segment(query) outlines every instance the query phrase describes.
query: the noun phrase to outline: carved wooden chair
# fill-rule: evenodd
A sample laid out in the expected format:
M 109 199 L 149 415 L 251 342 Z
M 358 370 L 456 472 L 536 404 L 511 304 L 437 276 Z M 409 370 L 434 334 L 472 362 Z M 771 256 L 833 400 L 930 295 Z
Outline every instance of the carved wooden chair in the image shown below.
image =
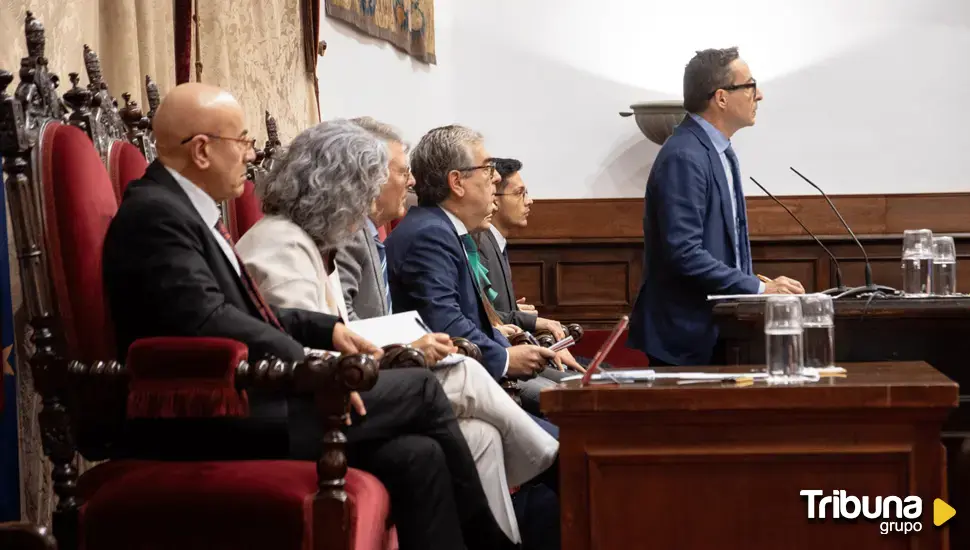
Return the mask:
M 125 358 L 115 357 L 112 326 L 101 284 L 101 250 L 106 230 L 118 206 L 116 191 L 109 178 L 97 137 L 111 133 L 103 127 L 112 117 L 100 92 L 71 87 L 72 115 L 56 92 L 57 78 L 48 70 L 43 26 L 28 11 L 25 24 L 28 55 L 22 59 L 16 92 L 8 94 L 14 75 L 0 69 L 0 144 L 28 322 L 24 335 L 34 384 L 44 403 L 39 415 L 45 455 L 51 461 L 53 486 L 57 499 L 51 530 L 61 549 L 232 548 L 243 547 L 365 549 L 385 548 L 391 538 L 387 523 L 389 501 L 375 477 L 347 467 L 342 428 L 350 391 L 372 388 L 378 374 L 378 364 L 368 355 L 314 357 L 292 365 L 272 358 L 248 358 L 246 345 L 221 338 L 150 338 L 133 343 Z M 160 461 L 118 458 L 129 420 L 218 422 L 247 414 L 249 387 L 314 395 L 325 427 L 322 455 L 317 463 L 283 460 Z M 101 463 L 80 477 L 74 465 L 75 453 Z M 401 357 L 413 363 L 424 359 L 412 349 Z M 0 537 L 15 537 L 13 528 L 3 528 Z

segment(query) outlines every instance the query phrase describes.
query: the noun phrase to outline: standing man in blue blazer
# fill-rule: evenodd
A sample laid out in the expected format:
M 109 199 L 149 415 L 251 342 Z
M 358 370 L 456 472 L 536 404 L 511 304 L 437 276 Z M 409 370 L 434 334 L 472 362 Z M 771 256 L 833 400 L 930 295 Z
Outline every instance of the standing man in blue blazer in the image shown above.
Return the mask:
M 718 332 L 707 297 L 712 294 L 805 293 L 801 283 L 785 276 L 764 283 L 753 273 L 744 194 L 739 163 L 730 141 L 736 131 L 755 124 L 757 108 L 763 96 L 747 64 L 739 57 L 738 48 L 700 50 L 685 66 L 683 90 L 686 117 L 662 147 L 652 167 L 646 187 L 644 222 L 644 277 L 631 319 L 628 346 L 643 351 L 654 365 L 708 365 L 714 358 Z

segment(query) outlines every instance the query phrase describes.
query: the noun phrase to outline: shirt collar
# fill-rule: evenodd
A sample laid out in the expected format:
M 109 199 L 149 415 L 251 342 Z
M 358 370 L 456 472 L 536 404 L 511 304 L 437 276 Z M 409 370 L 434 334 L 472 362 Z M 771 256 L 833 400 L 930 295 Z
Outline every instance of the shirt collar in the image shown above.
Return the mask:
M 213 228 L 221 217 L 221 213 L 218 204 L 202 189 L 172 168 L 164 166 L 186 194 L 193 206 L 199 214 L 204 222 L 208 227 Z
M 445 213 L 449 219 L 451 221 L 459 236 L 460 237 L 464 235 L 469 233 L 466 227 L 460 219 L 452 213 L 446 209 L 439 206 Z
M 730 140 L 719 130 L 708 121 L 702 117 L 693 113 L 689 113 L 689 115 L 705 132 L 711 140 L 716 150 L 719 154 L 724 152 L 731 144 Z
M 490 225 L 489 228 L 491 232 L 495 238 L 498 244 L 500 252 L 504 252 L 507 245 L 507 241 L 505 237 L 496 229 L 494 225 Z

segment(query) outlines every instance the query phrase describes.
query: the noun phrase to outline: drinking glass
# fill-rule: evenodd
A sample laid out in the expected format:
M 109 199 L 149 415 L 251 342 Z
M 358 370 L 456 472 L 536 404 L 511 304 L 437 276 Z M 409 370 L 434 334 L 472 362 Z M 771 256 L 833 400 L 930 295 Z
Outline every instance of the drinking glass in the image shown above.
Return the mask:
M 801 297 L 803 335 L 804 367 L 823 368 L 834 366 L 835 361 L 834 344 L 834 306 L 830 296 L 822 294 L 806 294 Z
M 926 297 L 933 291 L 932 282 L 933 248 L 933 234 L 929 229 L 904 230 L 902 257 L 903 285 L 903 294 L 908 297 Z
M 765 310 L 766 366 L 770 381 L 784 382 L 798 376 L 799 371 L 803 365 L 803 325 L 801 301 L 798 296 L 771 296 L 766 299 Z
M 938 236 L 933 238 L 932 245 L 933 254 L 932 275 L 932 291 L 934 295 L 946 296 L 956 294 L 956 261 L 955 244 L 953 238 L 949 236 Z

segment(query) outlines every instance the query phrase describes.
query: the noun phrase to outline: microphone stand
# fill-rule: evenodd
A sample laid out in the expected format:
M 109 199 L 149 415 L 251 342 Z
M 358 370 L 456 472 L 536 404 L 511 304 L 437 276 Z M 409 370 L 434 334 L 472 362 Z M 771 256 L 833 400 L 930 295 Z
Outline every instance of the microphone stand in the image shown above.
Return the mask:
M 815 184 L 805 176 L 792 167 L 790 167 L 791 170 L 819 192 L 826 201 L 862 252 L 865 264 L 865 286 L 851 288 L 833 297 L 833 299 L 858 297 L 865 294 L 871 294 L 874 296 L 885 297 L 889 295 L 894 295 L 899 293 L 896 289 L 887 286 L 874 284 L 872 277 L 871 264 L 865 249 L 833 203 L 821 188 Z
M 840 266 L 836 257 L 821 241 L 812 231 L 808 229 L 794 213 L 784 204 L 763 186 L 753 177 L 748 177 L 775 202 L 779 205 L 799 224 L 806 233 L 812 237 L 815 241 L 828 255 L 834 263 L 836 272 L 836 287 L 822 291 L 821 294 L 825 294 L 830 296 L 839 295 L 850 289 L 843 284 L 843 278 Z

